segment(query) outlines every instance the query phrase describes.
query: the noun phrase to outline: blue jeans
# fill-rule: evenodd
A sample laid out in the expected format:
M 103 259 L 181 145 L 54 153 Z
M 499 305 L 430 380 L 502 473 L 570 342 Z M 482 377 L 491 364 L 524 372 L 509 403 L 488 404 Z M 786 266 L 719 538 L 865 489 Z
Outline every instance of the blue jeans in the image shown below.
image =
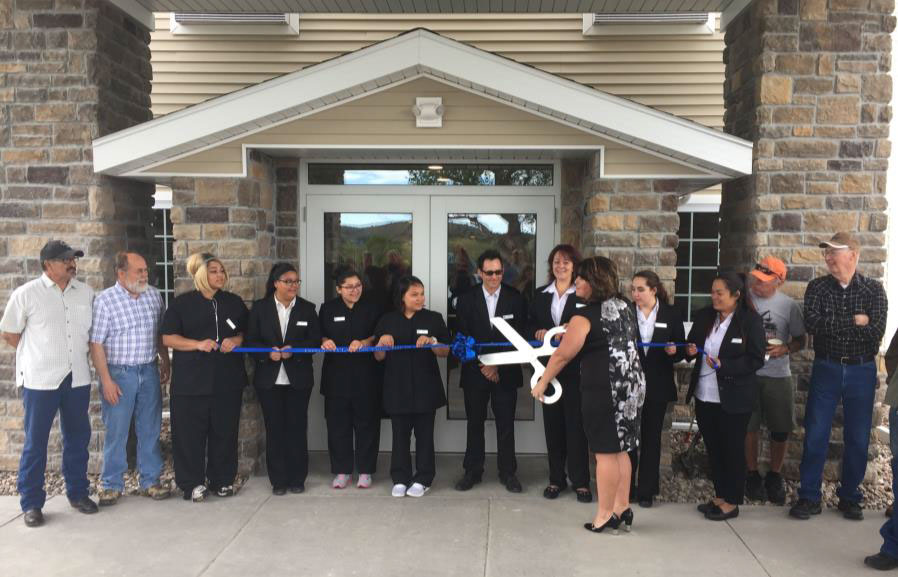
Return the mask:
M 140 365 L 109 365 L 110 375 L 122 391 L 117 405 L 111 405 L 102 397 L 102 416 L 106 431 L 104 447 L 104 459 L 101 481 L 102 488 L 120 491 L 124 489 L 123 475 L 127 469 L 127 443 L 133 415 L 137 442 L 137 461 L 141 490 L 158 483 L 163 464 L 159 440 L 161 425 L 162 398 L 157 364 L 154 362 Z
M 898 469 L 898 407 L 890 407 L 889 415 L 890 447 L 892 455 L 891 464 L 893 479 L 892 483 L 893 499 L 898 495 L 898 475 L 895 474 Z M 881 548 L 881 552 L 896 558 L 898 558 L 898 523 L 894 516 L 888 519 L 880 529 L 880 533 L 883 538 L 883 544 Z
M 46 500 L 44 485 L 49 435 L 55 416 L 59 411 L 63 448 L 62 470 L 64 475 L 67 495 L 70 500 L 77 500 L 88 496 L 89 483 L 87 478 L 88 448 L 91 432 L 88 410 L 90 398 L 90 386 L 72 387 L 72 376 L 70 373 L 56 390 L 37 390 L 25 388 L 23 393 L 25 442 L 19 465 L 17 488 L 20 495 L 20 504 L 23 511 L 43 507 Z
M 865 474 L 872 419 L 877 370 L 874 362 L 857 365 L 847 365 L 821 360 L 814 360 L 804 420 L 805 436 L 800 472 L 799 497 L 818 503 L 822 497 L 821 487 L 823 470 L 828 451 L 833 417 L 840 400 L 843 407 L 843 429 L 844 449 L 842 459 L 841 484 L 837 493 L 840 498 L 857 503 L 863 498 L 858 488 Z

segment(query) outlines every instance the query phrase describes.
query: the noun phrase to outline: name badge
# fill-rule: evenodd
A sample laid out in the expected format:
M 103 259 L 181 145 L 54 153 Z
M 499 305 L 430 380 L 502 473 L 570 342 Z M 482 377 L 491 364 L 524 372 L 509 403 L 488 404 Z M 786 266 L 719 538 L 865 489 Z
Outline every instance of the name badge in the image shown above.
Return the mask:
M 307 326 L 309 322 L 305 321 L 297 321 L 296 324 L 296 326 Z
M 734 344 L 742 344 L 743 341 L 742 338 L 733 338 L 731 342 Z
M 339 317 L 335 317 L 333 318 L 334 322 L 344 322 L 345 320 L 345 316 L 341 316 Z
M 428 330 L 426 329 L 417 329 L 416 333 L 419 335 L 426 335 L 428 334 Z
M 586 307 L 587 305 L 583 303 L 576 303 L 575 306 L 577 309 Z
M 660 323 L 656 322 L 655 325 L 656 328 L 668 328 L 668 327 L 667 323 Z
M 236 326 L 229 318 L 225 320 L 227 324 L 232 330 L 236 330 Z
M 515 318 L 513 314 L 506 314 L 501 317 L 502 319 L 506 319 L 506 320 Z

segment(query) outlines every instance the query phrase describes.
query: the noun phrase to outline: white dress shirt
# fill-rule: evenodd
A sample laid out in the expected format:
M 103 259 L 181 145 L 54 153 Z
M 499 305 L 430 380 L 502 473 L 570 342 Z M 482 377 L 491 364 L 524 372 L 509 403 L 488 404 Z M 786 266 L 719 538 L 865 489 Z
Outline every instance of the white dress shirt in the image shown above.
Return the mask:
M 551 315 L 555 326 L 561 326 L 561 320 L 568 296 L 575 292 L 575 288 L 572 284 L 561 296 L 559 296 L 555 283 L 550 283 L 543 291 L 543 292 L 552 294 Z
M 295 296 L 288 306 L 284 306 L 275 296 L 275 302 L 279 320 L 282 337 L 282 339 L 285 339 L 290 316 L 296 302 Z M 291 385 L 283 363 L 281 365 L 275 384 L 278 385 Z
M 643 315 L 642 309 L 638 306 L 636 307 L 638 324 L 641 341 L 644 343 L 649 343 L 652 341 L 654 328 L 659 308 L 659 303 L 656 298 L 656 302 L 652 310 L 647 317 Z M 649 347 L 645 346 L 643 349 L 645 354 L 648 354 Z
M 482 289 L 486 303 L 488 311 L 489 317 L 492 318 L 496 316 L 496 310 L 500 292 L 501 290 L 501 284 L 491 296 L 486 289 L 482 285 Z
M 91 325 L 94 292 L 91 287 L 75 279 L 70 280 L 63 292 L 46 274 L 17 288 L 10 297 L 0 324 L 0 331 L 22 335 L 16 350 L 16 385 L 36 390 L 56 390 L 68 374 L 72 372 L 72 387 L 88 386 L 92 380 L 88 361 L 89 347 L 88 342 Z
M 717 314 L 714 326 L 711 332 L 707 337 L 703 346 L 705 355 L 702 359 L 702 365 L 695 395 L 700 401 L 711 403 L 720 403 L 720 399 L 717 378 L 717 371 L 708 365 L 707 360 L 708 355 L 719 359 L 719 352 L 734 313 L 732 313 L 721 323 Z

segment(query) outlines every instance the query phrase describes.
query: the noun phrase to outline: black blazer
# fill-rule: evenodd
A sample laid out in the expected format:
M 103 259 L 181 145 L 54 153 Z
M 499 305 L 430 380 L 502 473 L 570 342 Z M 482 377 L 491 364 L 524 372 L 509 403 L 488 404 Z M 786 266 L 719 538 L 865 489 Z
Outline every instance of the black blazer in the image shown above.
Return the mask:
M 489 315 L 481 284 L 477 284 L 459 298 L 456 306 L 458 331 L 466 336 L 472 337 L 478 342 L 498 342 L 507 340 L 501 332 L 494 328 L 490 322 Z M 511 326 L 526 338 L 527 315 L 525 299 L 517 290 L 507 284 L 502 284 L 495 312 L 496 316 L 505 318 Z M 473 361 L 462 365 L 460 384 L 462 388 L 473 385 L 488 386 L 492 385 L 481 372 L 479 363 Z M 521 387 L 523 383 L 523 375 L 520 365 L 499 365 L 499 385 L 511 388 Z
M 356 353 L 354 354 L 325 354 L 323 359 L 320 390 L 323 395 L 345 398 L 353 398 L 355 393 L 369 393 L 382 382 L 382 370 L 374 358 L 373 353 Z M 371 300 L 363 298 L 350 309 L 343 301 L 342 297 L 338 296 L 322 304 L 319 310 L 319 315 L 322 337 L 332 339 L 337 346 L 347 346 L 354 340 L 363 340 L 373 336 L 380 316 L 379 306 Z
M 280 325 L 274 295 L 255 301 L 249 316 L 248 331 L 244 341 L 247 348 L 260 348 L 289 346 L 295 348 L 321 348 L 321 333 L 314 305 L 298 296 L 289 317 L 286 338 L 282 338 Z M 255 369 L 253 384 L 259 388 L 268 389 L 274 386 L 282 364 L 293 388 L 305 390 L 313 387 L 314 383 L 312 359 L 312 354 L 293 354 L 288 360 L 272 361 L 268 353 L 252 353 Z
M 556 327 L 551 314 L 551 306 L 553 298 L 553 292 L 543 292 L 549 285 L 545 285 L 536 289 L 529 307 L 528 325 L 524 337 L 529 340 L 534 340 L 536 332 L 543 329 L 547 330 Z M 570 384 L 579 383 L 580 371 L 579 357 L 568 363 L 559 375 L 560 381 Z M 579 305 L 585 306 L 576 294 L 570 293 L 567 298 L 561 317 L 561 325 L 568 323 L 576 311 Z M 543 357 L 544 362 L 549 357 Z
M 686 358 L 685 347 L 678 347 L 675 355 L 669 356 L 662 347 L 651 347 L 645 353 L 643 347 L 639 347 L 638 352 L 646 379 L 646 400 L 661 402 L 677 401 L 678 396 L 675 381 L 674 364 Z M 682 320 L 677 309 L 659 300 L 659 305 L 652 337 L 652 342 L 670 342 L 681 343 L 685 342 L 685 332 Z M 632 304 L 635 318 L 639 319 L 636 305 Z
M 737 309 L 722 342 L 719 355 L 721 366 L 717 373 L 719 393 L 723 410 L 729 413 L 748 413 L 753 411 L 758 393 L 755 372 L 763 367 L 766 348 L 766 339 L 762 318 L 756 312 Z M 703 348 L 706 337 L 718 313 L 709 306 L 695 313 L 694 321 L 687 341 Z M 697 386 L 702 365 L 705 361 L 703 354 L 698 354 L 696 359 L 686 399 L 687 404 L 691 399 Z

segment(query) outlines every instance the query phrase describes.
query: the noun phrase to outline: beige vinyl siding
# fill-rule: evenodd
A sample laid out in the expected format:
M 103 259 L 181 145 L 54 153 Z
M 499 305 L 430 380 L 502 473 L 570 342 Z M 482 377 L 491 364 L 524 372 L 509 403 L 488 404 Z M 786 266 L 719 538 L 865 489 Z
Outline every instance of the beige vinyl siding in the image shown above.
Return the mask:
M 697 175 L 698 171 L 622 145 L 572 127 L 430 79 L 420 78 L 297 120 L 291 121 L 148 170 L 152 173 L 240 174 L 243 170 L 242 145 L 312 147 L 324 145 L 365 146 L 416 145 L 425 148 L 469 146 L 473 148 L 536 146 L 550 148 L 554 145 L 605 147 L 605 175 Z M 440 96 L 445 109 L 442 128 L 418 129 L 410 110 L 417 96 Z
M 174 35 L 169 32 L 169 14 L 157 14 L 157 26 L 151 41 L 153 80 L 152 104 L 154 114 L 158 116 L 327 60 L 416 28 L 426 28 L 443 35 L 593 87 L 716 128 L 722 128 L 724 67 L 722 60 L 723 35 L 687 36 L 588 37 L 582 35 L 582 14 L 492 14 L 405 15 L 301 14 L 299 35 L 243 36 Z

